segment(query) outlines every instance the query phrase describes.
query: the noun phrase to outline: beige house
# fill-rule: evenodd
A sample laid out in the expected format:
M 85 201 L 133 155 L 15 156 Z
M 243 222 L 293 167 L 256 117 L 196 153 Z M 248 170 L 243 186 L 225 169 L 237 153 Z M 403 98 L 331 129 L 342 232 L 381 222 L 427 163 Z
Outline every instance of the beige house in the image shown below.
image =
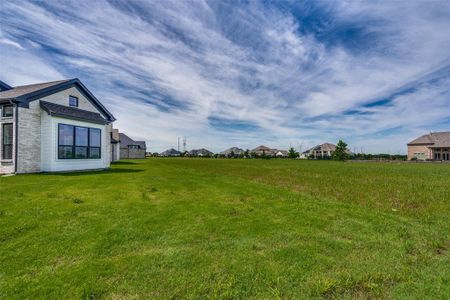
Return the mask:
M 407 144 L 408 150 L 408 160 L 416 159 L 417 160 L 428 160 L 449 161 L 450 143 L 450 132 L 431 132 L 433 133 L 426 134 L 414 140 Z
M 318 145 L 304 152 L 303 153 L 304 157 L 308 158 L 309 157 L 313 157 L 314 159 L 323 158 L 330 158 L 333 154 L 336 149 L 336 145 L 329 143 L 323 143 L 325 144 Z
M 276 156 L 276 155 L 280 150 L 272 148 L 267 147 L 263 145 L 261 145 L 251 150 L 252 153 L 256 153 L 256 155 L 261 156 L 265 155 L 268 156 Z

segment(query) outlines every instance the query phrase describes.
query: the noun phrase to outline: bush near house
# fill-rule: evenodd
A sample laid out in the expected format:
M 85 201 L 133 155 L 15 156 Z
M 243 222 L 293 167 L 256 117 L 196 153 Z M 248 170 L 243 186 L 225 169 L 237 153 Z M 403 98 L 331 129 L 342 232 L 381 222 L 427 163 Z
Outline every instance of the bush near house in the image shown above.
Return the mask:
M 398 164 L 321 162 L 309 160 L 252 160 L 151 158 L 146 160 L 118 162 L 108 171 L 58 174 L 41 174 L 0 177 L 0 299 L 153 299 L 216 298 L 291 299 L 307 298 L 370 299 L 446 299 L 450 293 L 450 240 L 449 236 L 450 194 L 450 167 L 438 164 Z

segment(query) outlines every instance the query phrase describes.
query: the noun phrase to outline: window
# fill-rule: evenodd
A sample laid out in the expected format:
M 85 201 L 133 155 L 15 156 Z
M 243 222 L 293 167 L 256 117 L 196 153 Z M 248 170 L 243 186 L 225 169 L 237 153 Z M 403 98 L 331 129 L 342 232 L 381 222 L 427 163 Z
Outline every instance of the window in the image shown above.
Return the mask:
M 416 157 L 418 159 L 424 159 L 425 157 L 425 153 L 414 153 L 414 157 Z
M 75 158 L 78 159 L 84 159 L 88 158 L 88 137 L 89 129 L 85 127 L 75 127 Z
M 97 159 L 101 158 L 101 129 L 76 126 L 63 124 L 59 124 L 58 129 L 58 159 Z
M 101 130 L 99 129 L 90 128 L 89 131 L 90 134 L 89 139 L 89 158 L 100 158 L 101 156 Z
M 6 118 L 8 117 L 12 117 L 13 115 L 13 106 L 11 105 L 4 105 L 2 108 L 2 117 Z
M 13 149 L 13 125 L 12 123 L 2 124 L 2 159 L 12 159 Z
M 73 96 L 69 96 L 69 106 L 76 107 L 78 107 L 78 97 Z
M 129 145 L 128 148 L 131 149 L 139 149 L 139 145 Z

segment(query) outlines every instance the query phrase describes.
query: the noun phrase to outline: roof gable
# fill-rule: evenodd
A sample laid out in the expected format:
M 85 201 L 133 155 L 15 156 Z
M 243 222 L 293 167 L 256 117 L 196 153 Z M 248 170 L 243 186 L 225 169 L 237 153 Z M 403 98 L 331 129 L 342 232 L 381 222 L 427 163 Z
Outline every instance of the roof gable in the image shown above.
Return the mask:
M 146 149 L 146 145 L 145 141 L 135 141 L 123 133 L 119 133 L 119 138 L 121 146 L 122 147 L 127 147 L 131 145 L 136 145 L 138 146 L 142 149 Z
M 3 91 L 9 90 L 13 88 L 4 82 L 0 80 L 0 92 Z
M 15 87 L 9 90 L 3 91 L 0 92 L 0 100 L 14 100 L 19 103 L 19 106 L 24 107 L 29 107 L 29 102 L 36 100 L 41 98 L 64 90 L 73 87 L 77 87 L 82 94 L 101 112 L 105 115 L 110 122 L 115 121 L 114 117 L 101 103 L 81 82 L 78 78 L 73 79 L 56 81 L 22 86 Z

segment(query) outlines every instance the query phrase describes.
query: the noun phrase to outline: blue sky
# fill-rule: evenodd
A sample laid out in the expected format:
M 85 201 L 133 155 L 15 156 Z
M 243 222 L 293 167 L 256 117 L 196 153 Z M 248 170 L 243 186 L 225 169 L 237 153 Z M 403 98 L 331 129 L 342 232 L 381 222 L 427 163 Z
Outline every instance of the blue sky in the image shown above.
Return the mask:
M 0 76 L 3 81 L 15 85 L 78 77 L 112 112 L 118 120 L 114 125 L 134 138 L 146 140 L 153 152 L 176 146 L 178 137 L 187 136 L 188 148 L 206 147 L 216 152 L 232 146 L 252 148 L 260 144 L 286 149 L 291 145 L 305 149 L 316 144 L 344 139 L 351 148 L 371 152 L 405 153 L 407 141 L 430 131 L 450 130 L 450 1 L 140 1 L 104 1 L 41 2 L 0 1 Z

